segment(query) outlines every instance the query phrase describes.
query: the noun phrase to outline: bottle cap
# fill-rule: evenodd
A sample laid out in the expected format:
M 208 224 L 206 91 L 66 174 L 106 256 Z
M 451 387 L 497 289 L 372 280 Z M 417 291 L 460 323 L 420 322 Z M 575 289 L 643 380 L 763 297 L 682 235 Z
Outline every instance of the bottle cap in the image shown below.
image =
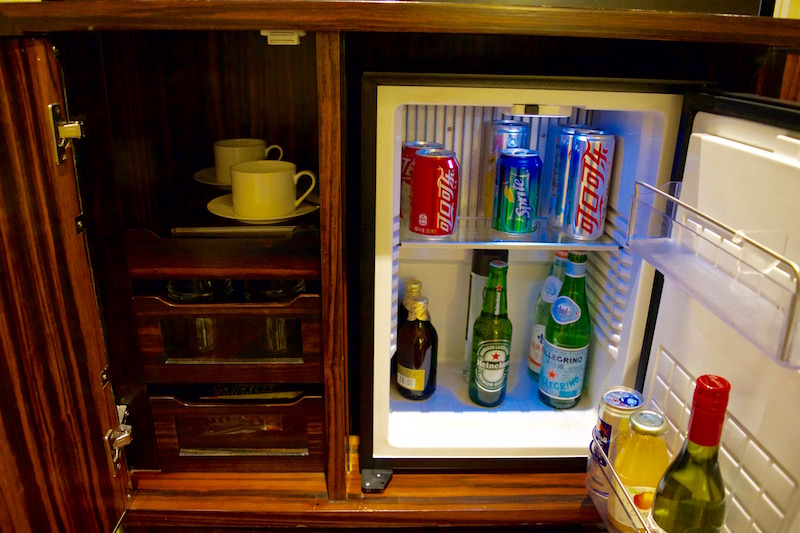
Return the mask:
M 661 436 L 666 432 L 668 425 L 666 421 L 662 415 L 654 411 L 648 410 L 642 410 L 636 412 L 630 416 L 630 421 L 631 429 L 637 433 L 648 436 Z
M 473 249 L 472 272 L 485 277 L 488 277 L 490 268 L 490 263 L 494 260 L 500 260 L 507 261 L 508 257 L 508 250 L 482 249 Z
M 731 384 L 723 378 L 713 375 L 702 375 L 697 380 L 693 398 L 688 437 L 693 442 L 702 446 L 715 446 L 719 445 Z
M 499 260 L 495 260 L 490 263 L 490 267 L 498 269 L 504 269 L 508 267 L 508 263 L 505 261 Z
M 405 282 L 405 292 L 410 293 L 419 293 L 421 290 L 422 282 L 417 279 L 407 279 Z
M 730 382 L 719 376 L 707 374 L 701 376 L 697 379 L 696 386 L 693 398 L 693 409 L 709 413 L 724 413 L 727 407 L 730 389 Z

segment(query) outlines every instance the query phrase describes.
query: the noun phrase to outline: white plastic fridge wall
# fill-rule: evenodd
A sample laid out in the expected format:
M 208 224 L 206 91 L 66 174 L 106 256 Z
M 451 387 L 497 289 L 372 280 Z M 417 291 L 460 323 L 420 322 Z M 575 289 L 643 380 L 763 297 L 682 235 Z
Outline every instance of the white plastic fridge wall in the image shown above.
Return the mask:
M 509 244 L 509 315 L 514 327 L 507 399 L 500 408 L 488 409 L 471 404 L 461 373 L 465 348 L 467 296 L 473 248 L 481 248 L 481 243 L 463 243 L 459 246 L 402 246 L 400 242 L 399 207 L 401 146 L 407 140 L 435 140 L 454 150 L 462 164 L 459 215 L 480 213 L 480 130 L 514 103 L 571 105 L 583 115 L 574 114 L 572 120 L 584 118 L 618 136 L 606 229 L 623 243 L 634 180 L 656 184 L 668 181 L 676 142 L 682 97 L 668 94 L 449 87 L 405 87 L 382 86 L 378 88 L 376 169 L 376 230 L 374 338 L 373 455 L 381 458 L 586 457 L 600 394 L 609 386 L 634 383 L 653 272 L 617 246 L 591 252 L 587 283 L 595 329 L 584 393 L 576 408 L 556 411 L 540 404 L 536 385 L 526 374 L 527 347 L 530 340 L 530 310 L 549 267 L 555 246 Z M 439 371 L 436 394 L 425 402 L 402 400 L 390 382 L 390 359 L 394 349 L 397 297 L 405 277 L 418 277 L 429 300 L 432 321 L 439 335 Z M 543 150 L 547 140 L 547 127 L 535 128 L 536 146 Z M 424 117 L 425 128 L 406 123 L 409 116 Z
M 797 448 L 800 437 L 800 420 L 796 414 L 800 402 L 800 372 L 783 367 L 685 293 L 677 283 L 667 280 L 662 295 L 645 390 L 649 405 L 665 414 L 669 421 L 668 444 L 673 454 L 679 449 L 685 437 L 695 381 L 701 374 L 714 373 L 729 379 L 732 387 L 722 438 L 720 460 L 728 497 L 726 532 L 800 532 L 800 455 Z M 792 133 L 735 119 L 700 113 L 695 120 L 680 199 L 729 226 L 742 230 L 775 230 L 786 235 L 785 250 L 775 249 L 797 264 L 800 255 L 800 131 Z

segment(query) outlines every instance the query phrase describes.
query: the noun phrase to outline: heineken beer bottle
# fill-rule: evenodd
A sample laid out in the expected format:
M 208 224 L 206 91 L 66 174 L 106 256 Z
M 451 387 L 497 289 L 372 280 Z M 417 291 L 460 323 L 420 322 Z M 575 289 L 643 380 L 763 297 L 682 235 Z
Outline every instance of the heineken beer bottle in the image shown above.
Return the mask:
M 431 323 L 428 312 L 428 298 L 418 296 L 412 298 L 407 320 L 398 333 L 397 370 L 396 380 L 398 391 L 404 397 L 414 400 L 425 400 L 434 393 L 436 386 L 438 336 L 435 329 Z
M 549 320 L 546 328 L 538 390 L 541 401 L 550 407 L 563 409 L 572 407 L 577 404 L 582 390 L 591 332 L 591 325 L 586 298 L 585 285 L 585 274 L 586 254 L 581 252 L 570 252 L 561 291 L 552 306 Z
M 512 326 L 507 314 L 507 288 L 506 277 L 508 265 L 505 261 L 495 260 L 490 263 L 490 270 L 480 315 L 475 321 L 473 331 L 472 359 L 469 383 L 469 396 L 474 403 L 487 407 L 499 406 L 504 400 L 505 396 L 511 344 Z

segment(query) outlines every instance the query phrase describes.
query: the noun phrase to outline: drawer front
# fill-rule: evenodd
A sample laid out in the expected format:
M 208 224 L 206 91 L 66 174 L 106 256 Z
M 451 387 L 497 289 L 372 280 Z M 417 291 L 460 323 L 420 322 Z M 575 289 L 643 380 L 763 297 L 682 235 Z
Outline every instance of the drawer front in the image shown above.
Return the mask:
M 138 333 L 146 378 L 149 383 L 256 382 L 322 383 L 321 324 L 320 298 L 316 295 L 302 295 L 287 303 L 204 304 L 194 305 L 172 303 L 157 297 L 134 297 Z
M 234 471 L 315 472 L 324 470 L 323 421 L 323 399 L 318 396 L 303 396 L 284 403 L 259 403 L 220 401 L 185 402 L 174 397 L 152 397 L 151 402 L 160 464 L 163 471 Z

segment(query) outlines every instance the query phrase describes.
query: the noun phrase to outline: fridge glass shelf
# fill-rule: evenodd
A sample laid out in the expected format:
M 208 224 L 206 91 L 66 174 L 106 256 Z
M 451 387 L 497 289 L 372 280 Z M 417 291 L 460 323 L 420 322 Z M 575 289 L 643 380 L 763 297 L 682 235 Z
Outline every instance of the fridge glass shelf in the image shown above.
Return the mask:
M 471 249 L 475 248 L 490 249 L 537 249 L 548 250 L 569 248 L 589 251 L 598 250 L 618 249 L 621 245 L 605 233 L 598 240 L 581 240 L 572 238 L 560 231 L 548 226 L 546 218 L 539 218 L 536 231 L 518 236 L 494 230 L 491 226 L 491 220 L 486 217 L 459 217 L 456 230 L 451 236 L 440 238 L 430 238 L 411 232 L 402 222 L 400 233 L 402 246 L 417 248 L 439 248 L 443 247 Z
M 717 221 L 678 199 L 679 183 L 668 183 L 661 190 L 638 181 L 631 209 L 631 223 L 628 228 L 627 247 L 680 286 L 717 316 L 744 336 L 780 364 L 795 369 L 800 369 L 800 348 L 796 344 L 799 269 L 796 264 L 756 240 Z M 773 232 L 762 239 L 776 236 Z

